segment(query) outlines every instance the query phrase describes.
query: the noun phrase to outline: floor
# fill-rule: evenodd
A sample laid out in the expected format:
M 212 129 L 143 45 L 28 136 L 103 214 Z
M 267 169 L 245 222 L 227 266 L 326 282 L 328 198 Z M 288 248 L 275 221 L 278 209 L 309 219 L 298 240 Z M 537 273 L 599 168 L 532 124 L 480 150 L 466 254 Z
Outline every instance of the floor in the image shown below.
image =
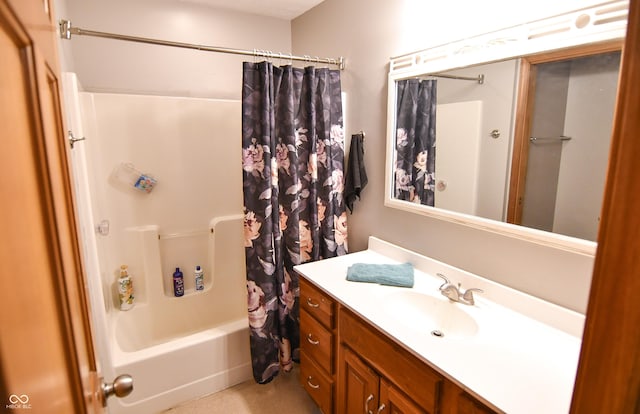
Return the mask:
M 168 410 L 162 414 L 248 414 L 254 413 L 267 414 L 282 414 L 286 413 L 305 414 L 321 414 L 314 403 L 299 382 L 299 367 L 296 366 L 290 373 L 281 373 L 270 383 L 263 385 L 256 384 L 253 379 L 217 393 L 194 400 Z

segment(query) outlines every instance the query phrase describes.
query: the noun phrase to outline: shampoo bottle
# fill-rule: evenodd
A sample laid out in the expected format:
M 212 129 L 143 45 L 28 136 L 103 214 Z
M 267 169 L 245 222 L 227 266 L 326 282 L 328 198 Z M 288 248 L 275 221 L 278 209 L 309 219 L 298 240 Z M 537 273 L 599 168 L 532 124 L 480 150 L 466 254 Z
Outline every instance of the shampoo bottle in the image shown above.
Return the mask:
M 125 311 L 131 309 L 134 305 L 133 284 L 130 276 L 128 273 L 128 269 L 127 265 L 121 265 L 120 270 L 120 275 L 118 279 L 118 290 L 119 296 L 120 310 Z
M 204 272 L 200 265 L 196 266 L 194 274 L 195 278 L 195 290 L 198 291 L 203 291 L 204 289 Z
M 184 283 L 183 274 L 180 270 L 178 266 L 176 269 L 174 273 L 173 274 L 173 280 L 174 294 L 176 297 L 180 297 L 184 295 Z

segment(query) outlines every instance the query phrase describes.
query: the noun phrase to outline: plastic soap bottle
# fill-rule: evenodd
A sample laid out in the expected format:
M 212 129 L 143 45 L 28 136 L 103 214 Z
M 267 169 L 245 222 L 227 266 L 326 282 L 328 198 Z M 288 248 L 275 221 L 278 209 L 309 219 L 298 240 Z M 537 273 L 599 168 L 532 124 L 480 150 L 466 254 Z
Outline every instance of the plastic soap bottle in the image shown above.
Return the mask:
M 196 291 L 203 291 L 204 289 L 204 272 L 202 268 L 199 265 L 195 267 L 194 277 L 195 275 L 195 287 Z
M 128 269 L 127 265 L 121 265 L 120 270 L 120 275 L 118 279 L 118 290 L 119 296 L 120 310 L 126 311 L 134 307 L 134 302 L 133 285 L 131 277 L 128 273 Z
M 173 280 L 174 294 L 176 297 L 180 297 L 184 295 L 184 281 L 183 274 L 177 266 L 176 269 L 174 273 L 173 274 Z

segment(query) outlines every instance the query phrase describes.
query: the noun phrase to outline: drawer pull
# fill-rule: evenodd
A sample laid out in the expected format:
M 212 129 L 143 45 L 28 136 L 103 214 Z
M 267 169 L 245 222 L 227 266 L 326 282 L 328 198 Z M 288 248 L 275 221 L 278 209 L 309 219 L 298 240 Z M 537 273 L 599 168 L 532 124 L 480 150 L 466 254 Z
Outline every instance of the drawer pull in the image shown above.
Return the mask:
M 311 388 L 316 389 L 320 388 L 320 385 L 313 384 L 311 381 L 312 380 L 312 376 L 308 376 L 307 381 L 307 383 Z
M 374 398 L 373 394 L 370 394 L 368 398 L 366 399 L 364 409 L 365 414 L 373 414 L 371 410 L 369 410 L 369 404 Z
M 309 307 L 316 308 L 318 308 L 320 305 L 318 303 L 314 303 L 311 299 L 311 298 L 308 297 L 307 299 L 307 303 Z
M 377 413 L 378 414 L 382 413 L 382 411 L 386 408 L 385 404 L 383 404 L 378 408 Z
M 310 332 L 307 336 L 307 340 L 310 344 L 315 345 L 317 345 L 321 342 L 318 340 L 314 340 L 312 339 L 312 335 Z

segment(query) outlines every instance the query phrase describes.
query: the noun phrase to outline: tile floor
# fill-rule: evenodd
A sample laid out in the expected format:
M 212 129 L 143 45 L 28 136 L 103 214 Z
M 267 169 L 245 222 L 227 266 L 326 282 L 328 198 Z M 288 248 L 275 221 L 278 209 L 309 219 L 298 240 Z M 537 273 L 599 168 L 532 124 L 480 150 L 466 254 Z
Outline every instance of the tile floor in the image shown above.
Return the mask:
M 214 394 L 197 399 L 165 411 L 163 414 L 251 414 L 320 414 L 320 412 L 299 382 L 299 367 L 297 366 L 289 373 L 281 372 L 274 380 L 267 384 L 260 385 L 251 380 Z

